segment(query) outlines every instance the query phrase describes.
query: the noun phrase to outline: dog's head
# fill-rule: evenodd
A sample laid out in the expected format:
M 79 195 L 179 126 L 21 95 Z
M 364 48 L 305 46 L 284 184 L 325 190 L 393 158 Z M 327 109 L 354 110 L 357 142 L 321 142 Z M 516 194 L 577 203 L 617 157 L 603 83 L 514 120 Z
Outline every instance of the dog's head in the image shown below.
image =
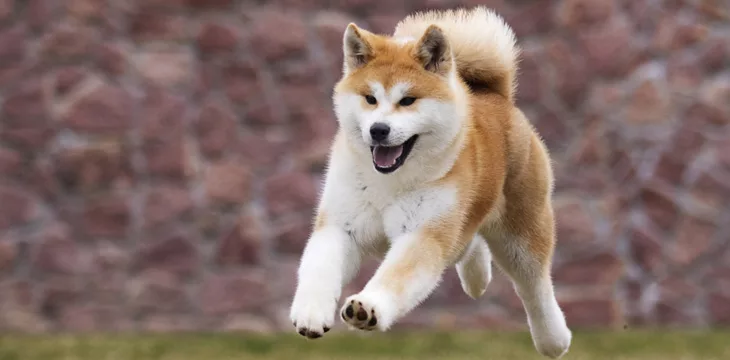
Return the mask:
M 336 86 L 334 96 L 335 109 L 339 123 L 349 140 L 360 151 L 369 153 L 375 169 L 381 173 L 392 173 L 405 164 L 408 159 L 424 161 L 441 153 L 451 146 L 460 129 L 466 105 L 450 47 L 446 37 L 439 27 L 432 25 L 417 39 L 398 39 L 374 34 L 350 24 L 345 31 L 343 40 L 344 60 L 343 76 Z

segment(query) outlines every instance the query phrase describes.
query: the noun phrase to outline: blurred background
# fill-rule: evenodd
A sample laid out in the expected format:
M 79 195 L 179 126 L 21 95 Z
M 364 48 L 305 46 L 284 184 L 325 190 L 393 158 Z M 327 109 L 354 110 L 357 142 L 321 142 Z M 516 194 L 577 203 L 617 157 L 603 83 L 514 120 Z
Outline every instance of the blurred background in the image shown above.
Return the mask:
M 112 331 L 182 331 L 239 330 L 262 333 L 293 332 L 288 316 L 298 260 L 309 233 L 330 140 L 337 129 L 331 106 L 332 87 L 341 74 L 341 36 L 349 21 L 374 32 L 391 33 L 396 22 L 410 11 L 485 4 L 496 9 L 516 31 L 523 51 L 518 90 L 519 104 L 543 136 L 553 155 L 556 178 L 555 204 L 559 240 L 553 272 L 559 300 L 572 328 L 618 329 L 644 327 L 708 328 L 730 324 L 730 0 L 537 0 L 503 1 L 407 0 L 258 0 L 0 0 L 0 331 L 30 333 Z M 453 268 L 435 293 L 395 328 L 526 330 L 523 308 L 505 277 L 498 272 L 481 301 L 471 301 L 462 291 Z M 370 260 L 343 295 L 359 291 L 378 264 Z

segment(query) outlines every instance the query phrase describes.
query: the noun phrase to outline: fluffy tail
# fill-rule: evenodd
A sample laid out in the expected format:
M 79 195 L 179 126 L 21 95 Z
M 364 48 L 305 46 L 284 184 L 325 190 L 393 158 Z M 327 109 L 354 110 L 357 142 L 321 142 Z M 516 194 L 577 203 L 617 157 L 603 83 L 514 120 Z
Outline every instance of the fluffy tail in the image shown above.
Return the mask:
M 471 9 L 464 9 L 440 11 L 431 11 L 412 14 L 401 21 L 395 28 L 394 36 L 419 38 L 431 24 L 435 24 L 443 30 L 451 46 L 459 74 L 473 90 L 487 88 L 502 95 L 512 103 L 516 86 L 517 63 L 520 50 L 516 45 L 514 32 L 499 15 L 485 7 L 479 6 Z

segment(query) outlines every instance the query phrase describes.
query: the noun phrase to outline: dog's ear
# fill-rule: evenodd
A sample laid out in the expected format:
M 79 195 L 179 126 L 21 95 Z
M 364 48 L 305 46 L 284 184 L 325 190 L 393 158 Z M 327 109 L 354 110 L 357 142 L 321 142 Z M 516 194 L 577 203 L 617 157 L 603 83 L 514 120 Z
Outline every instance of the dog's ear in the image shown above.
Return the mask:
M 451 50 L 447 39 L 441 28 L 435 25 L 430 25 L 419 40 L 415 48 L 415 58 L 420 61 L 424 68 L 429 71 L 444 75 L 450 70 L 451 62 Z
M 366 38 L 368 31 L 358 28 L 354 23 L 350 23 L 347 27 L 344 33 L 343 44 L 345 73 L 363 66 L 372 59 L 373 53 L 372 48 Z

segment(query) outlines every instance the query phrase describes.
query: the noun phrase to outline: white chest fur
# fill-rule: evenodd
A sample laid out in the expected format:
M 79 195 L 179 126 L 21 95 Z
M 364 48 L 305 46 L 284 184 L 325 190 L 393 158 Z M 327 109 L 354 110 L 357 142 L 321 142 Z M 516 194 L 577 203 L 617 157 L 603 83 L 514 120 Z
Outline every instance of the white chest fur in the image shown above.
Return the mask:
M 400 235 L 414 231 L 428 222 L 434 220 L 446 212 L 453 210 L 457 197 L 457 189 L 453 186 L 436 185 L 406 186 L 390 180 L 395 176 L 374 173 L 374 170 L 358 166 L 344 166 L 340 163 L 330 170 L 322 197 L 322 208 L 327 214 L 328 223 L 343 228 L 361 247 L 369 249 L 377 254 L 387 250 L 387 241 L 391 241 Z

